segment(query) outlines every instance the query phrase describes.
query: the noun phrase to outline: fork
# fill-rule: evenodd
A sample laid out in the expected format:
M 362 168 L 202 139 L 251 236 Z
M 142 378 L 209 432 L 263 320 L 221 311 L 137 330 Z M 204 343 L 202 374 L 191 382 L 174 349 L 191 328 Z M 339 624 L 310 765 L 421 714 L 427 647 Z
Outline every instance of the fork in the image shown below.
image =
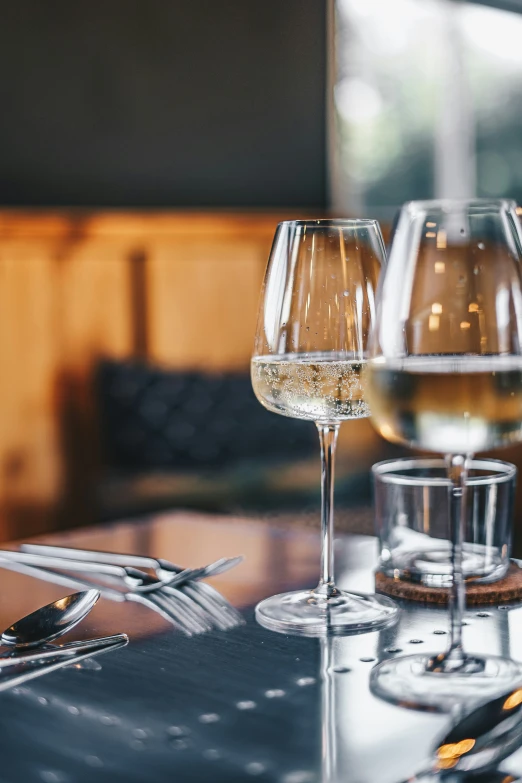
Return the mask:
M 171 573 L 167 579 L 154 578 L 144 571 L 132 567 L 108 563 L 99 564 L 93 561 L 72 559 L 60 551 L 60 557 L 52 554 L 19 552 L 11 550 L 0 550 L 0 559 L 4 558 L 28 565 L 37 565 L 48 570 L 56 568 L 69 571 L 83 571 L 101 576 L 107 576 L 121 580 L 134 593 L 141 595 L 145 594 L 160 607 L 164 607 L 167 598 L 172 597 L 169 604 L 172 610 L 172 598 L 182 604 L 186 613 L 191 616 L 194 623 L 192 631 L 201 633 L 213 629 L 209 617 L 213 619 L 215 625 L 222 630 L 232 627 L 221 607 L 202 600 L 199 591 L 172 589 L 166 595 L 165 588 L 172 583 L 184 583 L 186 579 L 197 579 L 212 573 L 220 573 L 236 564 L 241 558 L 223 558 L 199 569 L 186 569 L 176 574 Z M 127 599 L 141 602 L 139 598 L 132 598 Z
M 86 550 L 52 545 L 32 544 L 22 544 L 21 548 L 23 552 L 55 555 L 61 555 L 79 561 L 90 561 L 102 564 L 115 564 L 130 567 L 147 568 L 153 570 L 158 579 L 166 579 L 183 571 L 181 567 L 167 560 L 143 555 L 113 553 L 95 550 Z M 201 581 L 188 584 L 181 588 L 184 593 L 198 593 L 200 597 L 216 607 L 226 619 L 227 627 L 231 628 L 244 623 L 242 616 L 219 592 L 209 585 Z
M 193 620 L 191 616 L 179 610 L 174 597 L 164 599 L 158 602 L 155 595 L 147 595 L 130 591 L 124 593 L 120 591 L 94 582 L 87 579 L 81 579 L 43 568 L 24 564 L 12 559 L 0 557 L 0 567 L 56 584 L 77 589 L 96 586 L 103 597 L 117 602 L 130 601 L 139 603 L 158 613 L 167 621 L 189 636 L 202 632 L 208 629 L 200 623 Z

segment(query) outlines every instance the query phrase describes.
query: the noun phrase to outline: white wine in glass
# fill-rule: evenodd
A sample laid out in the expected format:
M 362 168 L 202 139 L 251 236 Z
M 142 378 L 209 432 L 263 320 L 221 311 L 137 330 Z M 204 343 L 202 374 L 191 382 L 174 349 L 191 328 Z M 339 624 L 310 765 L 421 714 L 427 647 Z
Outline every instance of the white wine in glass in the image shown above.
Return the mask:
M 325 353 L 320 353 L 306 358 L 293 354 L 270 357 L 260 357 L 252 359 L 251 370 L 252 384 L 257 397 L 265 407 L 274 412 L 288 416 L 316 421 L 340 421 L 369 416 L 369 409 L 363 394 L 363 376 L 364 360 L 352 360 Z
M 374 310 L 374 294 L 381 265 L 384 259 L 384 248 L 378 224 L 371 220 L 319 220 L 283 222 L 277 229 L 262 291 L 255 345 L 251 366 L 252 385 L 258 399 L 269 410 L 286 416 L 315 422 L 318 427 L 322 462 L 322 554 L 321 577 L 316 588 L 269 597 L 256 606 L 256 617 L 261 624 L 273 630 L 319 636 L 334 633 L 360 632 L 386 626 L 396 621 L 398 610 L 390 599 L 380 596 L 351 593 L 337 588 L 334 578 L 333 547 L 333 504 L 335 447 L 341 422 L 369 416 L 364 390 L 368 338 Z
M 390 701 L 420 708 L 450 710 L 453 705 L 502 692 L 522 677 L 522 666 L 506 657 L 469 653 L 463 648 L 462 617 L 465 601 L 465 584 L 463 574 L 463 538 L 466 517 L 466 479 L 473 454 L 522 441 L 522 300 L 521 277 L 522 243 L 514 203 L 507 201 L 476 200 L 465 202 L 411 202 L 401 210 L 386 272 L 381 283 L 367 371 L 367 393 L 373 422 L 385 439 L 444 455 L 449 479 L 448 510 L 452 540 L 452 585 L 449 596 L 450 637 L 446 652 L 398 657 L 382 663 L 372 671 L 371 684 L 374 692 Z

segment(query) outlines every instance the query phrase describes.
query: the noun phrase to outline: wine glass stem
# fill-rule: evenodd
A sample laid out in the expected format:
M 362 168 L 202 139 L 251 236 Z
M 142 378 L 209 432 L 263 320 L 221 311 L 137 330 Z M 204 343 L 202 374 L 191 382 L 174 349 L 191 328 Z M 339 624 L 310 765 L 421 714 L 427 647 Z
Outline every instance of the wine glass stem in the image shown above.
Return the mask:
M 334 581 L 334 556 L 333 543 L 334 521 L 334 478 L 335 454 L 340 424 L 327 424 L 317 423 L 321 450 L 321 526 L 322 548 L 321 577 L 318 590 L 327 596 L 333 595 L 336 591 Z
M 451 536 L 452 584 L 449 599 L 450 623 L 450 645 L 445 657 L 457 662 L 464 661 L 465 656 L 462 644 L 462 619 L 465 606 L 465 586 L 462 563 L 463 557 L 463 542 L 467 510 L 467 492 L 466 485 L 468 470 L 468 459 L 463 455 L 447 455 L 445 459 L 447 471 L 451 484 L 449 488 L 449 516 Z

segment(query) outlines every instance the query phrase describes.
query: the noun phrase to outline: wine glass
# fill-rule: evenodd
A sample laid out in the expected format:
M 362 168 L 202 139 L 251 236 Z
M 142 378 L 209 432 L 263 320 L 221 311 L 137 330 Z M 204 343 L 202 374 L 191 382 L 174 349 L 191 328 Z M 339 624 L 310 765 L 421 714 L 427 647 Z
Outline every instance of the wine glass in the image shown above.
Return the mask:
M 374 310 L 374 294 L 385 251 L 378 223 L 372 220 L 283 221 L 277 228 L 262 291 L 251 373 L 253 388 L 258 399 L 269 410 L 286 416 L 316 422 L 319 434 L 322 464 L 322 560 L 320 581 L 316 588 L 272 596 L 256 606 L 256 617 L 261 624 L 273 630 L 316 636 L 328 633 L 361 632 L 395 622 L 397 610 L 392 601 L 384 597 L 349 593 L 336 587 L 334 580 L 333 525 L 334 459 L 339 428 L 342 421 L 369 416 L 369 410 L 363 396 L 363 371 L 367 358 L 367 343 Z
M 449 482 L 448 510 L 452 542 L 452 584 L 449 597 L 450 635 L 446 653 L 407 656 L 383 662 L 372 671 L 371 684 L 373 691 L 390 700 L 415 707 L 445 710 L 455 704 L 500 690 L 522 675 L 521 667 L 511 659 L 465 652 L 462 643 L 462 615 L 465 602 L 465 584 L 463 576 L 463 542 L 466 519 L 466 477 L 473 453 L 522 441 L 522 349 L 521 236 L 514 203 L 504 200 L 479 200 L 463 202 L 437 201 L 409 203 L 402 208 L 393 240 L 387 270 L 380 286 L 367 375 L 367 393 L 373 422 L 382 436 L 393 442 L 444 454 Z

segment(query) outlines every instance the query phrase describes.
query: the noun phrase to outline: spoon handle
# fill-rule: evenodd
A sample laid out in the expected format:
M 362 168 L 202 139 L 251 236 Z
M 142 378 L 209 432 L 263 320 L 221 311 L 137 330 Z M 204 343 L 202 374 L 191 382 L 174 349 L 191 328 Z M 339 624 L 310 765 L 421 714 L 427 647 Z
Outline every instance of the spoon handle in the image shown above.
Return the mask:
M 8 690 L 16 686 L 21 685 L 33 679 L 55 671 L 61 668 L 71 665 L 71 663 L 78 663 L 93 656 L 98 655 L 117 649 L 126 645 L 127 641 L 123 640 L 101 645 L 97 645 L 86 650 L 79 650 L 72 656 L 63 657 L 46 662 L 41 666 L 33 666 L 27 667 L 22 664 L 20 665 L 21 671 L 15 670 L 12 674 L 8 670 L 5 676 L 0 676 L 0 692 Z
M 119 633 L 108 637 L 102 637 L 95 639 L 75 642 L 29 654 L 23 655 L 0 656 L 0 672 L 9 667 L 35 662 L 44 661 L 48 659 L 58 659 L 64 657 L 72 657 L 72 661 L 80 653 L 108 645 L 129 641 L 127 635 L 123 633 Z
M 121 566 L 114 564 L 100 564 L 89 561 L 81 560 L 73 560 L 70 558 L 31 553 L 20 552 L 11 550 L 0 550 L 0 559 L 5 559 L 28 565 L 32 565 L 71 570 L 71 561 L 74 567 L 72 570 L 123 577 L 127 575 L 125 569 Z
M 68 558 L 72 560 L 96 562 L 96 563 L 115 564 L 123 566 L 132 566 L 156 569 L 158 565 L 158 561 L 156 559 L 142 555 L 136 555 L 131 553 L 125 554 L 95 550 L 90 550 L 41 544 L 28 544 L 21 544 L 21 551 L 29 553 L 50 555 Z M 179 571 L 183 570 L 181 566 L 176 566 L 175 570 Z
M 121 602 L 125 601 L 125 595 L 121 592 L 102 585 L 96 584 L 85 579 L 80 579 L 40 567 L 23 564 L 13 559 L 5 559 L 0 556 L 0 568 L 10 570 L 30 576 L 59 585 L 82 590 L 95 587 L 100 592 L 102 596 L 115 601 Z

